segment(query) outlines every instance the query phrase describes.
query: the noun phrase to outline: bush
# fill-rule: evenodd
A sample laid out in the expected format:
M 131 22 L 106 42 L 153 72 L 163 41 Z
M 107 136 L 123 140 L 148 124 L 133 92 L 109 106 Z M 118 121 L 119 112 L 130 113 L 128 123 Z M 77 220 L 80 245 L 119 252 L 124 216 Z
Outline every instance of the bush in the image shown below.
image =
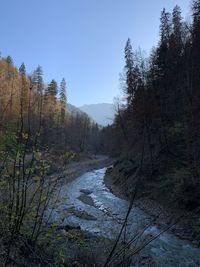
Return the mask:
M 71 162 L 74 161 L 78 161 L 79 159 L 79 157 L 77 153 L 71 150 L 66 152 L 60 156 L 60 161 L 62 166 L 65 167 Z
M 192 210 L 197 208 L 200 204 L 199 194 L 200 190 L 200 185 L 198 181 L 194 178 L 192 173 L 188 169 L 182 168 L 180 169 L 175 171 L 174 176 L 174 185 L 173 189 L 172 198 L 175 202 L 176 200 L 179 207 L 185 208 L 188 210 Z

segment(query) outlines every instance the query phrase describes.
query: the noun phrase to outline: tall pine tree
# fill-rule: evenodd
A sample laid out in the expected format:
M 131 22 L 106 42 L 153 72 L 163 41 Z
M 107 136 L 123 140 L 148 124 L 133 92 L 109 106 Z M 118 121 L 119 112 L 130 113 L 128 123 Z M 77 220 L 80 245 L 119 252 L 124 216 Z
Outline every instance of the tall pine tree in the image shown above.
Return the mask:
M 61 105 L 61 123 L 64 123 L 66 114 L 67 102 L 66 87 L 66 82 L 64 78 L 63 78 L 60 85 L 60 89 L 59 98 Z

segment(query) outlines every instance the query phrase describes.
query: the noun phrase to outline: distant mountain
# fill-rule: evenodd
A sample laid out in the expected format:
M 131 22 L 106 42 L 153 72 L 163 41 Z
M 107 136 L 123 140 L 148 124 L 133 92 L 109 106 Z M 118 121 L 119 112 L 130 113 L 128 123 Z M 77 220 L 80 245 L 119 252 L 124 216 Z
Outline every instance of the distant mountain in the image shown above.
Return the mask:
M 67 103 L 67 109 L 70 114 L 75 116 L 76 114 L 80 114 L 85 113 L 78 108 L 71 104 Z
M 77 117 L 75 116 L 80 115 L 90 117 L 88 118 L 92 121 L 94 120 L 85 112 L 81 110 L 75 106 L 69 103 L 67 103 L 67 109 L 70 115 L 74 117 Z
M 114 106 L 113 104 L 105 103 L 102 103 L 98 104 L 92 104 L 86 105 L 79 107 L 80 110 L 88 114 L 94 121 L 103 126 L 107 126 L 108 124 L 112 124 L 114 117 L 115 113 Z

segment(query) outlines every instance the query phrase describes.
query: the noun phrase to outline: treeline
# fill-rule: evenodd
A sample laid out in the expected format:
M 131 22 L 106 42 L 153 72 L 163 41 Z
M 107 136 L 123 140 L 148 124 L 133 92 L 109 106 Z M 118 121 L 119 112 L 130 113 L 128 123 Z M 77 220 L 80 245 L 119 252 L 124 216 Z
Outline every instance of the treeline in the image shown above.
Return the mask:
M 200 204 L 199 193 L 200 195 L 200 161 L 200 0 L 194 0 L 192 7 L 192 23 L 185 22 L 182 18 L 180 7 L 176 6 L 171 14 L 164 9 L 161 14 L 160 25 L 160 39 L 158 45 L 153 49 L 150 56 L 147 60 L 141 51 L 133 51 L 130 40 L 127 41 L 125 49 L 125 65 L 121 80 L 124 93 L 125 101 L 117 106 L 118 112 L 113 126 L 104 130 L 106 135 L 110 135 L 114 138 L 110 148 L 112 152 L 120 154 L 126 163 L 127 170 L 124 175 L 124 182 L 130 182 L 130 176 L 134 176 L 136 166 L 140 166 L 140 173 L 142 190 L 155 197 L 164 198 L 169 203 L 180 208 L 192 209 L 197 208 Z
M 22 136 L 29 136 L 29 142 L 28 147 L 31 148 L 34 142 L 35 137 L 37 136 L 37 145 L 42 150 L 46 149 L 63 153 L 67 151 L 72 150 L 78 153 L 88 151 L 97 152 L 98 147 L 97 143 L 99 134 L 99 129 L 98 125 L 91 121 L 89 117 L 85 114 L 81 113 L 69 114 L 67 107 L 67 101 L 66 82 L 64 78 L 58 87 L 56 80 L 52 80 L 47 86 L 43 80 L 43 73 L 42 69 L 39 65 L 32 75 L 27 75 L 24 63 L 20 66 L 19 71 L 13 64 L 12 58 L 9 56 L 6 58 L 2 58 L 0 61 L 0 143 L 1 147 L 5 145 L 5 139 Z

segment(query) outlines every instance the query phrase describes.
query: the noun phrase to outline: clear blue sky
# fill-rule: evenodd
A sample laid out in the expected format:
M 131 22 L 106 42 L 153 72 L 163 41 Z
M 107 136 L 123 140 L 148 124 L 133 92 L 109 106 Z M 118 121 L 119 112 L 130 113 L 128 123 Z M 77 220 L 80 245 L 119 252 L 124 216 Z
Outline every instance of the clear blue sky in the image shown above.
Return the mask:
M 148 52 L 157 41 L 159 29 L 159 21 L 160 13 L 163 7 L 170 11 L 177 4 L 182 7 L 183 15 L 187 17 L 190 12 L 191 0 L 0 0 L 1 5 L 0 28 L 1 41 L 0 42 L 0 50 L 3 56 L 11 55 L 17 67 L 24 61 L 28 72 L 32 72 L 40 64 L 43 68 L 45 81 L 48 82 L 53 78 L 59 82 L 65 76 L 68 86 L 68 94 L 69 102 L 78 106 L 85 104 L 92 103 L 112 102 L 114 97 L 119 95 L 119 76 L 124 64 L 123 52 L 126 40 L 130 36 L 134 48 L 140 47 Z

